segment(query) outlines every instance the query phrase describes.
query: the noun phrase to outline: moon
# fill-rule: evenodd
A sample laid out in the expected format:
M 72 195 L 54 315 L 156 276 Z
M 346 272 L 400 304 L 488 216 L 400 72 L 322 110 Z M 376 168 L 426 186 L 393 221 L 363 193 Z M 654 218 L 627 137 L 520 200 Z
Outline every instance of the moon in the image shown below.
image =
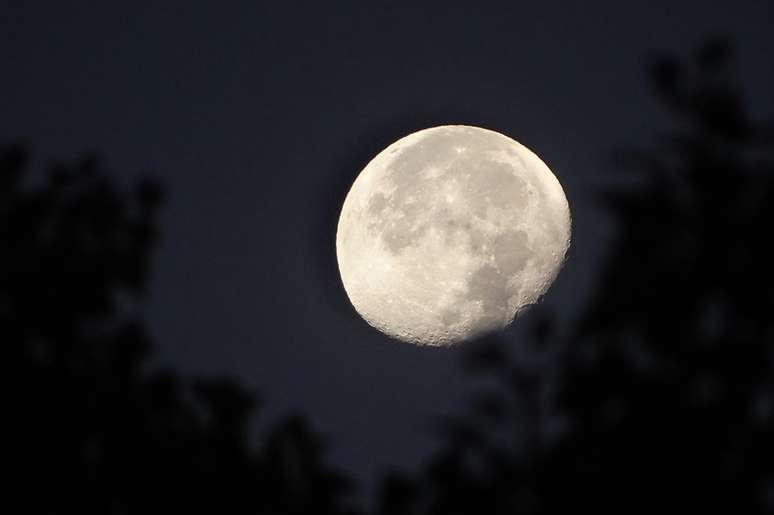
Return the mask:
M 419 345 L 449 346 L 507 327 L 525 307 L 536 302 L 549 288 L 561 268 L 570 243 L 571 221 L 569 206 L 559 181 L 539 157 L 522 145 L 499 132 L 471 126 L 455 125 L 424 129 L 397 140 L 373 158 L 356 178 L 343 204 L 336 235 L 337 258 L 343 285 L 352 305 L 367 323 L 392 338 Z

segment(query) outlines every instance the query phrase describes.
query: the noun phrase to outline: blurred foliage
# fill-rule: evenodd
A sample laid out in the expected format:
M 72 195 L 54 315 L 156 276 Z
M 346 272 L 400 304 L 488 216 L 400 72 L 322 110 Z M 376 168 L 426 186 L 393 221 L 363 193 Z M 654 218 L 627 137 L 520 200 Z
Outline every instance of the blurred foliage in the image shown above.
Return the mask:
M 275 424 L 266 438 L 257 445 L 250 445 L 249 428 L 257 404 L 254 396 L 229 379 L 190 379 L 170 371 L 150 371 L 147 365 L 152 343 L 138 310 L 148 283 L 151 250 L 157 240 L 157 214 L 165 193 L 157 182 L 145 178 L 129 193 L 113 187 L 96 158 L 87 157 L 75 163 L 53 164 L 42 182 L 29 174 L 28 155 L 22 144 L 0 149 L 0 338 L 13 379 L 12 410 L 3 418 L 11 433 L 13 496 L 24 513 L 126 514 L 131 513 L 227 513 L 336 514 L 350 512 L 345 497 L 352 484 L 325 464 L 324 443 L 303 417 L 291 416 Z
M 441 449 L 415 475 L 384 474 L 375 510 L 383 515 L 456 514 L 642 513 L 677 512 L 774 513 L 774 318 L 773 246 L 769 244 L 774 213 L 774 125 L 751 116 L 735 76 L 733 48 L 722 40 L 712 40 L 690 59 L 660 58 L 652 66 L 652 80 L 659 97 L 675 117 L 675 130 L 659 136 L 654 150 L 628 149 L 614 153 L 615 168 L 630 170 L 639 180 L 601 193 L 599 198 L 618 225 L 597 288 L 569 337 L 560 337 L 550 316 L 534 320 L 529 352 L 509 357 L 500 341 L 475 345 L 464 363 L 470 373 L 497 379 L 498 387 L 478 394 L 467 411 L 439 422 Z M 152 343 L 140 314 L 164 191 L 154 180 L 144 179 L 129 193 L 114 187 L 95 158 L 51 166 L 46 180 L 31 182 L 27 152 L 22 144 L 0 148 L 0 334 L 15 387 L 5 425 L 10 428 L 11 496 L 26 513 L 208 513 L 349 514 L 352 482 L 326 464 L 324 441 L 301 415 L 278 420 L 258 442 L 250 435 L 258 399 L 230 379 L 192 378 L 148 366 Z
M 661 57 L 652 66 L 652 78 L 658 95 L 675 116 L 677 129 L 661 136 L 655 149 L 616 151 L 613 163 L 637 174 L 636 186 L 603 191 L 599 199 L 617 223 L 617 234 L 608 251 L 597 289 L 568 340 L 551 335 L 550 319 L 535 323 L 535 353 L 549 360 L 509 359 L 496 343 L 477 347 L 467 358 L 471 371 L 499 378 L 500 388 L 481 397 L 468 411 L 443 423 L 444 448 L 417 477 L 386 477 L 382 489 L 383 514 L 558 513 L 648 513 L 665 512 L 774 513 L 774 331 L 774 247 L 770 243 L 774 213 L 774 141 L 772 125 L 755 120 L 743 102 L 742 92 L 735 78 L 733 48 L 721 38 L 707 43 L 692 60 Z

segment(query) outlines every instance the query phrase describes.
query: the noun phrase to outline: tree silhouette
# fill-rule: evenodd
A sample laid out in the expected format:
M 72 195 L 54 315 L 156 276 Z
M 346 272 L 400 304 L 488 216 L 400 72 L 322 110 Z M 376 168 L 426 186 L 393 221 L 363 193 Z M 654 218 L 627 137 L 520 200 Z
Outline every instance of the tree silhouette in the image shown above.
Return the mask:
M 443 447 L 415 477 L 385 474 L 377 509 L 382 515 L 507 513 L 542 514 L 582 510 L 599 513 L 703 512 L 774 513 L 774 322 L 768 311 L 774 306 L 774 251 L 769 242 L 774 211 L 774 125 L 758 122 L 748 111 L 734 73 L 733 50 L 724 41 L 710 41 L 688 62 L 668 57 L 658 60 L 651 73 L 658 95 L 675 116 L 675 131 L 659 136 L 657 149 L 617 152 L 616 165 L 638 172 L 632 186 L 602 192 L 600 200 L 618 223 L 618 236 L 609 248 L 599 285 L 570 338 L 558 338 L 551 318 L 534 320 L 529 351 L 509 358 L 498 341 L 477 344 L 465 360 L 468 371 L 497 378 L 500 387 L 480 394 L 469 410 L 440 424 Z M 156 181 L 144 179 L 130 193 L 114 187 L 95 158 L 53 165 L 47 178 L 33 177 L 23 145 L 0 148 L 0 338 L 13 379 L 7 420 L 11 482 L 9 506 L 19 505 L 24 513 L 253 513 L 330 515 L 353 512 L 347 496 L 352 484 L 326 464 L 324 441 L 301 415 L 291 415 L 272 425 L 267 436 L 254 444 L 248 427 L 259 405 L 255 396 L 228 378 L 191 378 L 147 365 L 153 346 L 138 310 L 146 292 L 163 191 Z
M 23 513 L 112 513 L 229 513 L 336 514 L 350 512 L 345 496 L 350 484 L 325 463 L 324 443 L 301 416 L 291 416 L 274 425 L 268 437 L 255 447 L 248 442 L 248 425 L 256 406 L 255 397 L 228 379 L 189 379 L 169 371 L 148 371 L 147 361 L 152 345 L 137 308 L 146 290 L 151 251 L 157 238 L 156 215 L 164 197 L 162 188 L 154 180 L 143 179 L 131 193 L 114 188 L 93 156 L 74 163 L 52 165 L 48 178 L 31 177 L 25 147 L 14 145 L 0 149 L 0 338 L 13 377 L 12 410 L 4 419 L 11 432 L 13 495 Z
M 577 511 L 621 513 L 690 512 L 773 513 L 774 503 L 774 322 L 769 312 L 774 305 L 774 248 L 769 242 L 774 213 L 774 141 L 772 126 L 755 120 L 748 110 L 735 77 L 732 47 L 719 38 L 706 44 L 690 62 L 669 57 L 659 58 L 651 73 L 657 93 L 675 116 L 676 130 L 660 136 L 656 150 L 617 152 L 615 164 L 638 172 L 634 187 L 605 190 L 599 198 L 618 224 L 618 236 L 610 247 L 598 287 L 572 336 L 565 343 L 552 336 L 550 319 L 536 323 L 534 349 L 542 366 L 523 358 L 509 360 L 497 345 L 479 345 L 467 359 L 469 369 L 498 377 L 502 387 L 481 397 L 467 414 L 444 421 L 444 448 L 417 478 L 389 477 L 382 485 L 382 513 L 519 513 L 538 514 Z

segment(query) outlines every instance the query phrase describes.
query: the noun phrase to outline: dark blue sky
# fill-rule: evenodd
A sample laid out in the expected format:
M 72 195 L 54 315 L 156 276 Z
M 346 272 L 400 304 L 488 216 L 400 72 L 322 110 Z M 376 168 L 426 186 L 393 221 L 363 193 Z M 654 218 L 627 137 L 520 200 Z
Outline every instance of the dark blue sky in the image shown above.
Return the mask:
M 98 151 L 121 181 L 150 169 L 166 182 L 170 194 L 163 218 L 164 240 L 157 257 L 147 318 L 158 341 L 157 361 L 193 373 L 230 373 L 262 393 L 269 417 L 293 409 L 306 413 L 331 440 L 333 461 L 369 481 L 385 466 L 413 467 L 432 450 L 431 418 L 462 406 L 472 384 L 459 367 L 460 350 L 421 349 L 390 342 L 357 318 L 340 286 L 333 247 L 337 214 L 352 179 L 377 151 L 415 129 L 447 123 L 464 123 L 498 130 L 520 141 L 541 156 L 563 183 L 574 216 L 574 240 L 568 263 L 544 301 L 568 318 L 583 302 L 611 227 L 593 204 L 595 188 L 611 179 L 607 155 L 616 144 L 648 144 L 668 120 L 651 94 L 644 70 L 648 55 L 657 50 L 689 52 L 709 34 L 726 33 L 737 43 L 742 74 L 754 101 L 771 101 L 774 79 L 771 1 L 608 2 L 595 2 L 382 2 L 232 2 L 207 5 L 195 2 L 135 2 L 122 9 L 104 2 L 5 2 L 0 10 L 0 142 L 26 137 L 38 158 L 72 158 L 87 150 Z M 506 346 L 519 348 L 518 326 L 508 332 Z

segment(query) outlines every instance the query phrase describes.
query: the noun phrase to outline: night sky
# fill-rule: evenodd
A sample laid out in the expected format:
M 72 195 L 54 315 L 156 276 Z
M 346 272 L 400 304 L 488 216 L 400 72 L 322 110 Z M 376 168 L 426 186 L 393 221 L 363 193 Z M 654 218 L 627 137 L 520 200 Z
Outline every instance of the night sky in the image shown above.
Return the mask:
M 116 178 L 127 183 L 141 172 L 153 172 L 165 182 L 169 195 L 162 217 L 163 241 L 157 252 L 146 317 L 157 341 L 156 365 L 199 374 L 229 374 L 261 393 L 265 406 L 259 422 L 293 410 L 305 413 L 330 440 L 333 461 L 368 484 L 385 466 L 414 467 L 432 451 L 432 418 L 462 407 L 473 385 L 460 367 L 460 350 L 417 348 L 390 341 L 366 325 L 353 311 L 340 284 L 334 250 L 336 219 L 350 183 L 370 158 L 393 141 L 419 128 L 459 122 L 498 130 L 528 146 L 550 166 L 565 189 L 573 213 L 573 242 L 567 264 L 542 304 L 522 319 L 554 306 L 567 321 L 593 286 L 595 269 L 613 227 L 595 206 L 594 192 L 612 180 L 609 152 L 619 145 L 648 145 L 667 122 L 647 83 L 646 64 L 653 51 L 688 52 L 710 34 L 729 34 L 739 50 L 741 73 L 752 101 L 768 98 L 774 87 L 772 22 L 774 9 L 771 1 L 694 2 L 447 2 L 242 2 L 210 4 L 185 2 L 133 2 L 122 9 L 112 2 L 6 2 L 0 13 L 0 142 L 24 138 L 41 166 L 51 159 L 73 159 L 85 151 L 96 151 Z M 519 320 L 503 339 L 510 350 L 519 349 Z

